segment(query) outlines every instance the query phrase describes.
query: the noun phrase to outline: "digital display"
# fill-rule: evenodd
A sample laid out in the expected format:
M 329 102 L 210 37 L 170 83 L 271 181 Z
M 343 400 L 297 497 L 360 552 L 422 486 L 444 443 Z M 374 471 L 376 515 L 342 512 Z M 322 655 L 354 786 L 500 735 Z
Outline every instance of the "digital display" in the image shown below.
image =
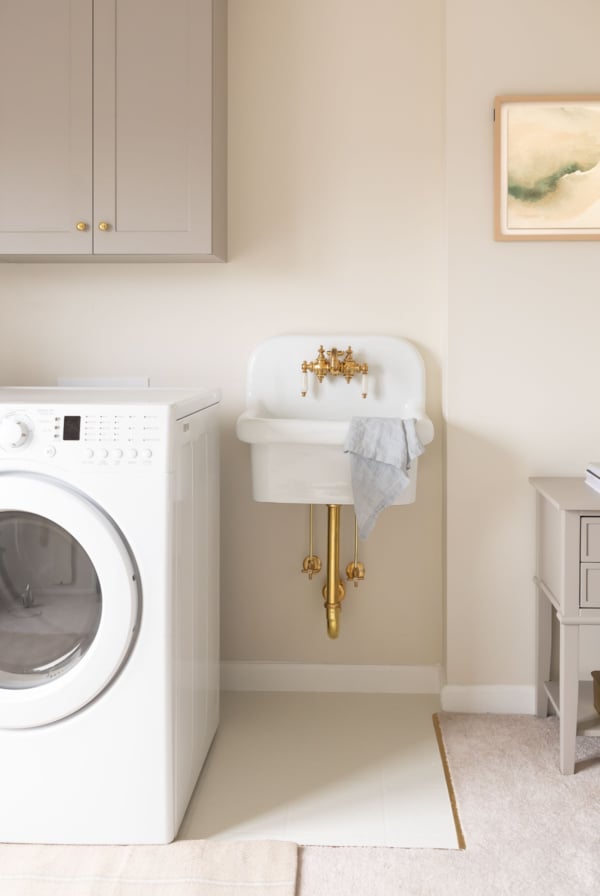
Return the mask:
M 66 441 L 76 441 L 80 440 L 81 416 L 65 416 L 63 424 L 63 439 Z

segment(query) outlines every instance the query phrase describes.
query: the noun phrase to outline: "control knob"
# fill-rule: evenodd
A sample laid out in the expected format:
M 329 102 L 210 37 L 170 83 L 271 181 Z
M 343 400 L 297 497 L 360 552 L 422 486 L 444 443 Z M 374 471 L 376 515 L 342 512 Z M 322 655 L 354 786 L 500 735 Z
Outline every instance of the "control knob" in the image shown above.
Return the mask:
M 0 422 L 0 446 L 5 449 L 18 448 L 24 445 L 30 434 L 30 430 L 27 423 L 14 417 L 5 417 Z

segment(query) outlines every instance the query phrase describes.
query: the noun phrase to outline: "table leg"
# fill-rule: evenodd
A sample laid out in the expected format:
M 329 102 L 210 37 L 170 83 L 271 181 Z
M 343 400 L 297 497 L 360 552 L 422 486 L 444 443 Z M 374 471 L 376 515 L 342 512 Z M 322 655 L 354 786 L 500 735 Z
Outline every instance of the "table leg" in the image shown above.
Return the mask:
M 560 771 L 564 774 L 573 774 L 575 765 L 579 678 L 579 626 L 560 624 L 560 660 L 559 683 L 560 721 Z
M 535 685 L 536 709 L 537 716 L 544 717 L 548 715 L 549 700 L 544 685 L 550 678 L 551 658 L 552 624 L 553 606 L 538 586 L 536 597 L 536 635 L 535 639 L 536 649 L 536 681 Z

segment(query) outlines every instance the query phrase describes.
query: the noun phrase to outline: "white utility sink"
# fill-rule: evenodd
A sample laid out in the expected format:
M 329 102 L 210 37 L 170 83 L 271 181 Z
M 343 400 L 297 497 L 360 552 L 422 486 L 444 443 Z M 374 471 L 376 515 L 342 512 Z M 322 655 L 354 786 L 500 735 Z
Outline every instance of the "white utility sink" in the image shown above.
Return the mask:
M 336 334 L 325 336 L 300 335 L 275 337 L 260 344 L 249 359 L 246 395 L 246 411 L 237 419 L 237 437 L 250 445 L 254 500 L 264 502 L 323 504 L 353 504 L 349 457 L 343 449 L 351 418 L 355 416 L 417 419 L 417 434 L 425 446 L 433 439 L 433 425 L 425 411 L 425 374 L 423 361 L 415 346 L 401 338 Z M 328 353 L 333 347 L 344 353 L 351 345 L 355 362 L 369 364 L 366 381 L 359 372 L 348 382 L 341 376 L 325 376 L 321 383 L 314 372 L 302 373 L 302 363 L 315 361 L 321 344 Z M 418 461 L 413 461 L 410 473 L 411 483 L 395 503 L 406 504 L 415 500 Z M 306 397 L 301 394 L 306 381 L 308 385 Z M 361 398 L 362 389 L 366 386 L 367 398 Z

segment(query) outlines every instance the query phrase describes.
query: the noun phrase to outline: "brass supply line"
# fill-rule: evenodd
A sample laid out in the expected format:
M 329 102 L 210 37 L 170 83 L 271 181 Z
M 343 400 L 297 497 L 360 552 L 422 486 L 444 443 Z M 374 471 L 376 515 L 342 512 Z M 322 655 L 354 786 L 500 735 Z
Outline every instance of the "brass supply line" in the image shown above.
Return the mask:
M 327 574 L 326 584 L 323 588 L 324 606 L 326 610 L 327 628 L 329 637 L 333 639 L 337 638 L 339 633 L 339 616 L 341 609 L 341 602 L 345 595 L 345 586 L 340 579 L 339 568 L 340 505 L 328 504 L 328 541 Z
M 318 573 L 321 569 L 321 559 L 313 553 L 313 506 L 312 503 L 309 507 L 309 554 L 304 558 L 302 568 L 302 573 L 308 573 L 308 578 L 312 579 L 314 573 Z
M 357 587 L 359 580 L 365 579 L 365 567 L 363 563 L 358 560 L 358 523 L 355 515 L 354 549 L 354 559 L 346 567 L 346 577 L 348 581 L 353 581 L 355 589 Z
M 350 345 L 344 352 L 334 347 L 325 352 L 323 345 L 320 345 L 316 359 L 310 362 L 302 361 L 301 370 L 303 375 L 301 395 L 305 397 L 308 390 L 308 372 L 314 373 L 320 384 L 326 376 L 345 378 L 348 384 L 356 374 L 362 374 L 361 393 L 363 398 L 367 398 L 367 375 L 369 371 L 368 364 L 358 362 L 354 358 L 352 349 Z

